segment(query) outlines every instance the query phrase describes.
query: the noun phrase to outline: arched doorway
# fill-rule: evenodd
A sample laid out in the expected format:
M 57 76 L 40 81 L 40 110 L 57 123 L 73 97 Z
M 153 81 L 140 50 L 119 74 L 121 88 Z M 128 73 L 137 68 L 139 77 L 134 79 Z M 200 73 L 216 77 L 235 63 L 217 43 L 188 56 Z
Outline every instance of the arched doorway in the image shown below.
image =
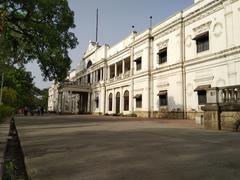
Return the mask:
M 119 114 L 120 112 L 120 95 L 119 91 L 116 95 L 116 114 Z

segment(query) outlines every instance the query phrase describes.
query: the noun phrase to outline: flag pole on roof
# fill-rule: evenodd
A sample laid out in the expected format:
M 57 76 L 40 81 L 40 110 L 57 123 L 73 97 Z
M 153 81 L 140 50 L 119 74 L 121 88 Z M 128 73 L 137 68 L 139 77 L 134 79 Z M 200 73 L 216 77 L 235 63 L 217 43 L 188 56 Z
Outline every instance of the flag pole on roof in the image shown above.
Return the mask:
M 96 10 L 96 43 L 98 43 L 98 7 Z

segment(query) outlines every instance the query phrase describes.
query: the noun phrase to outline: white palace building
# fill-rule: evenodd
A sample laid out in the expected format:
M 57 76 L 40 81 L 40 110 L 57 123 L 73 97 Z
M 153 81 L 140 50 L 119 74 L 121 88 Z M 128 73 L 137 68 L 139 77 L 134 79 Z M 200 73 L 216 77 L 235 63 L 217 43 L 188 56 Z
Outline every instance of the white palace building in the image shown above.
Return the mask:
M 240 0 L 195 0 L 194 4 L 190 7 L 176 14 L 159 24 L 140 33 L 134 32 L 114 46 L 104 45 L 100 45 L 95 42 L 90 42 L 88 48 L 81 61 L 81 65 L 77 69 L 70 72 L 68 77 L 64 83 L 52 86 L 49 90 L 49 99 L 48 110 L 63 113 L 72 113 L 76 114 L 81 113 L 123 115 L 136 115 L 140 117 L 181 118 L 195 119 L 194 118 L 202 115 L 201 107 L 206 103 L 206 90 L 211 87 L 219 87 L 240 85 Z

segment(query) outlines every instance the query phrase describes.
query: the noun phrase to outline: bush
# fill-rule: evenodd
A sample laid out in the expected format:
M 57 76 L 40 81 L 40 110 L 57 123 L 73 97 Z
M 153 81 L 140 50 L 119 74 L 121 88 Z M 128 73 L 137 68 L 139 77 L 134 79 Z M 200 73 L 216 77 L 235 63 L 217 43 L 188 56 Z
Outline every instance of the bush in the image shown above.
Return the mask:
M 13 108 L 9 106 L 4 105 L 0 105 L 0 122 L 5 118 L 10 116 L 14 114 L 14 108 Z

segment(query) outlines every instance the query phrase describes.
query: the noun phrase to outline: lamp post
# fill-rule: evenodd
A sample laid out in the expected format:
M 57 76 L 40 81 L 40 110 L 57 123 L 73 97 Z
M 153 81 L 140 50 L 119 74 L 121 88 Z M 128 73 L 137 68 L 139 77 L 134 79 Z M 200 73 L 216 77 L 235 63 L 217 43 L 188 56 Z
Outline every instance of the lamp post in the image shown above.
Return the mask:
M 4 77 L 4 73 L 2 73 L 2 78 L 1 85 L 0 98 L 0 105 L 2 105 L 2 95 L 3 87 Z

